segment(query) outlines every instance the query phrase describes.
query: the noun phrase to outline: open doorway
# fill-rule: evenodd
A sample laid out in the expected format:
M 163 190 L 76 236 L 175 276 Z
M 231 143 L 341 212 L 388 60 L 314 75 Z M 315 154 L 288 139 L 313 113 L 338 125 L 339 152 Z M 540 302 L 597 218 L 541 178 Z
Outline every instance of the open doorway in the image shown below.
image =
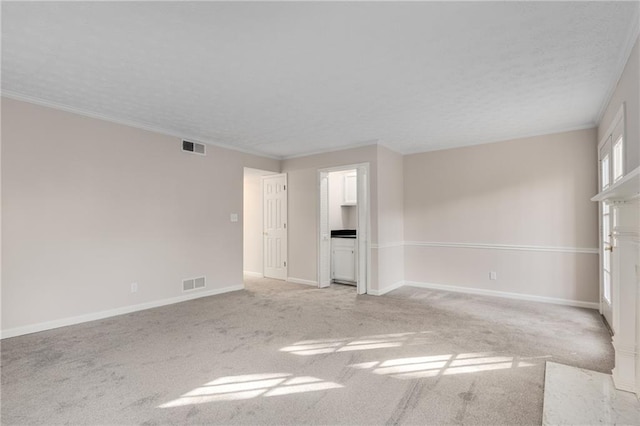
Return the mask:
M 269 171 L 250 168 L 244 168 L 243 193 L 243 271 L 246 276 L 259 277 L 264 277 L 264 239 L 263 228 L 264 224 L 263 189 L 263 177 L 277 175 L 277 173 Z
M 328 173 L 328 214 L 331 245 L 330 263 L 331 267 L 331 283 L 357 287 L 357 218 L 358 207 L 357 200 L 357 169 L 334 171 Z
M 321 289 L 332 284 L 353 285 L 359 294 L 366 294 L 370 275 L 369 226 L 369 165 L 367 163 L 319 170 L 319 234 L 318 285 Z

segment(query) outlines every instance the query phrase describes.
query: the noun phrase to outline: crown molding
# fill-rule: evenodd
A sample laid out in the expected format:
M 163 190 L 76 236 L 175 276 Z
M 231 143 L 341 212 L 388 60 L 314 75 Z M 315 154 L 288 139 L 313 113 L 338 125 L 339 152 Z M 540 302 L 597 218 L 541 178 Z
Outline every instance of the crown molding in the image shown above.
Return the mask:
M 268 154 L 260 151 L 242 148 L 206 139 L 193 135 L 182 133 L 169 129 L 146 123 L 119 118 L 47 100 L 7 90 L 1 90 L 0 96 L 10 99 L 33 104 L 96 119 L 156 133 L 188 140 L 243 153 L 281 161 L 282 157 Z
M 318 155 L 338 152 L 351 149 L 366 147 L 372 147 L 376 146 L 381 145 L 378 139 L 369 140 L 346 145 L 338 147 L 335 147 L 307 152 L 303 153 L 286 156 L 281 157 L 281 160 L 288 160 L 306 157 Z

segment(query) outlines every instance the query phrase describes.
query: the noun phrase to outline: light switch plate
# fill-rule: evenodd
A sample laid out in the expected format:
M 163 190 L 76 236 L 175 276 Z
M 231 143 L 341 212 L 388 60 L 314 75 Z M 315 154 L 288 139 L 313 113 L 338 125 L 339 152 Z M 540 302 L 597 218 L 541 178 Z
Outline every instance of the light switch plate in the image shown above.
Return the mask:
M 237 213 L 233 213 L 231 214 L 230 215 L 230 221 L 233 222 L 238 222 L 238 215 Z

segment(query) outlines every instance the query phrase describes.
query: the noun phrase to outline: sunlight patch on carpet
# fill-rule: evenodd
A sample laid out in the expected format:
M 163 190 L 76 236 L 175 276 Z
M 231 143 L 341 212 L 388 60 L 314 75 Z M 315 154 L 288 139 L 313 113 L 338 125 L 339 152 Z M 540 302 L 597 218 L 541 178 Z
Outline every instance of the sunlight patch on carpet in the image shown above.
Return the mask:
M 536 363 L 528 362 L 534 358 L 522 358 L 518 357 L 493 355 L 485 352 L 481 353 L 453 354 L 395 359 L 381 361 L 374 361 L 352 364 L 351 367 L 363 370 L 370 370 L 373 374 L 389 376 L 400 379 L 413 379 L 469 373 L 477 373 L 481 372 L 534 366 Z
M 411 345 L 421 345 L 429 342 L 428 335 L 433 332 L 423 331 L 421 332 L 414 332 L 396 333 L 361 337 L 357 338 L 345 338 L 314 340 L 299 341 L 290 346 L 282 347 L 280 351 L 304 356 L 344 352 L 390 348 Z
M 158 408 L 170 408 L 198 404 L 216 402 L 244 400 L 259 397 L 270 397 L 341 388 L 342 385 L 310 376 L 294 376 L 288 373 L 268 373 L 266 374 L 257 374 L 222 377 L 201 386 L 186 393 L 174 400 L 159 406 Z

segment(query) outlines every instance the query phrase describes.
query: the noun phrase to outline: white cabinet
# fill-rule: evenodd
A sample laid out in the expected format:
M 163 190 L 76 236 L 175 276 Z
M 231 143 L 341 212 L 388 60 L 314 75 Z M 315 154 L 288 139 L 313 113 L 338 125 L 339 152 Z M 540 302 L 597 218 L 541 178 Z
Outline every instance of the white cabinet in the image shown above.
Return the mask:
M 332 238 L 332 277 L 335 281 L 355 283 L 357 281 L 356 254 L 357 247 L 355 238 Z
M 357 172 L 349 172 L 344 175 L 344 196 L 343 205 L 357 205 Z

